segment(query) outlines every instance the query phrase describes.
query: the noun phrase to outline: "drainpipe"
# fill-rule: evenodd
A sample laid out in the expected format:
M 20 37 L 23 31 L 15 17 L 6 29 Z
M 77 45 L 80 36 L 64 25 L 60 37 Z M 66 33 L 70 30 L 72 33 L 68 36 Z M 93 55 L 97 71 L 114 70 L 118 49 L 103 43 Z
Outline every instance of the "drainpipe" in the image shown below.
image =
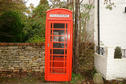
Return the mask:
M 98 23 L 98 54 L 100 54 L 100 0 L 96 1 L 98 2 L 97 5 L 98 3 L 97 12 L 98 16 L 97 17 L 98 21 L 97 19 Z

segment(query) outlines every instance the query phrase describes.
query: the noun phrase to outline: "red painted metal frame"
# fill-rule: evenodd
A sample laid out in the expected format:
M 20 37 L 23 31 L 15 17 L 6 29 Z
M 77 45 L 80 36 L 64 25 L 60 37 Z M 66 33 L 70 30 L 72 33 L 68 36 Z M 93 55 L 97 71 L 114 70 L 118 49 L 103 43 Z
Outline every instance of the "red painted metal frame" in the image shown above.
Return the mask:
M 54 9 L 47 11 L 46 21 L 46 25 L 45 42 L 45 80 L 50 81 L 69 81 L 71 80 L 72 66 L 72 53 L 73 37 L 73 27 L 72 12 L 70 10 L 66 9 L 58 8 L 60 9 Z M 55 29 L 53 25 L 55 23 L 63 23 L 65 24 L 65 28 L 64 29 L 58 28 Z M 62 36 L 64 37 L 64 41 L 60 42 L 53 41 L 53 36 Z M 50 14 L 66 14 L 70 16 L 68 17 L 50 17 Z M 53 30 L 64 30 L 64 35 L 53 35 Z M 53 48 L 53 43 L 64 43 L 64 48 Z M 64 54 L 57 54 L 49 53 L 54 51 L 53 50 L 54 49 L 55 49 L 59 50 L 64 49 Z M 66 30 L 67 30 L 67 47 L 66 46 L 65 38 Z M 58 56 L 63 56 L 63 59 L 59 57 L 58 59 Z M 52 41 L 50 41 L 50 38 L 52 35 Z M 51 31 L 52 29 L 52 34 L 51 36 Z M 60 70 L 64 70 L 62 71 L 60 73 Z M 51 24 L 52 24 L 52 28 L 51 29 Z M 67 25 L 67 29 L 66 28 L 66 23 Z M 67 54 L 65 54 L 66 52 L 67 49 Z M 56 58 L 54 61 L 55 56 Z M 57 66 L 59 67 L 54 67 Z M 52 49 L 52 51 L 50 50 Z

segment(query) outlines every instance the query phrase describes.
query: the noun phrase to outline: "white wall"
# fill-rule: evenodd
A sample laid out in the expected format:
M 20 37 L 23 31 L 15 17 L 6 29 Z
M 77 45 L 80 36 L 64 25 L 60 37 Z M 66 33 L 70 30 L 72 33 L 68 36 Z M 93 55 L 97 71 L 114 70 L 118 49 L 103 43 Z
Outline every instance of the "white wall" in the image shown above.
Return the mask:
M 120 79 L 121 78 L 126 79 L 126 58 L 118 59 L 114 59 L 114 50 L 115 48 L 110 47 L 109 49 L 108 47 L 108 51 L 107 62 L 107 68 L 106 79 L 109 80 L 116 79 Z
M 106 78 L 107 80 L 118 79 L 126 79 L 126 59 L 112 59 L 114 60 L 110 60 L 112 61 L 108 63 L 107 66 L 108 70 L 107 68 L 107 73 Z
M 126 5 L 126 0 L 112 0 L 110 1 L 114 2 L 116 7 L 112 7 L 114 8 L 112 10 L 106 9 L 104 4 L 104 0 L 100 0 L 100 38 L 102 42 L 103 42 L 105 46 L 113 47 L 117 46 L 121 46 L 122 48 L 126 48 L 126 37 L 125 39 L 126 33 L 126 13 L 124 13 L 124 12 Z
M 101 74 L 106 80 L 121 79 L 126 79 L 126 58 L 118 59 L 114 59 L 114 52 L 115 48 L 111 47 L 107 47 L 109 48 L 105 48 L 106 54 L 104 56 L 96 54 L 95 57 L 95 67 L 97 71 L 97 72 L 101 73 Z
M 116 7 L 112 7 L 114 8 L 112 10 L 106 9 L 104 4 L 104 0 L 100 0 L 100 42 L 101 40 L 105 47 L 106 45 L 107 47 L 106 56 L 101 56 L 99 55 L 95 56 L 95 66 L 98 72 L 102 73 L 103 77 L 107 79 L 108 80 L 116 79 L 121 78 L 126 78 L 126 58 L 118 59 L 114 59 L 114 50 L 116 46 L 120 46 L 122 48 L 126 48 L 126 17 L 126 13 L 124 13 L 124 12 L 126 5 L 126 0 L 112 0 L 110 1 L 114 2 Z M 98 23 L 97 22 L 97 0 L 95 2 L 95 20 L 94 25 L 95 29 L 94 36 L 95 43 L 97 43 L 97 32 L 98 34 L 97 27 Z
M 95 54 L 95 60 L 94 58 L 95 65 L 95 69 L 96 67 L 97 72 L 101 73 L 101 75 L 105 78 L 106 78 L 107 70 L 107 57 L 105 56 L 101 56 L 97 54 Z

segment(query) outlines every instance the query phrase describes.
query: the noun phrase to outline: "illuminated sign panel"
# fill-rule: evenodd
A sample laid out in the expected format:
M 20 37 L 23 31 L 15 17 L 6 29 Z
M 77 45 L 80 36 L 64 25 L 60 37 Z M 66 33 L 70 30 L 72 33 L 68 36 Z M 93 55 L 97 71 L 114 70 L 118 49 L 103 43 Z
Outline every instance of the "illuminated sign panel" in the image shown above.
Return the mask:
M 50 14 L 50 17 L 64 17 L 69 18 L 69 15 L 67 14 Z

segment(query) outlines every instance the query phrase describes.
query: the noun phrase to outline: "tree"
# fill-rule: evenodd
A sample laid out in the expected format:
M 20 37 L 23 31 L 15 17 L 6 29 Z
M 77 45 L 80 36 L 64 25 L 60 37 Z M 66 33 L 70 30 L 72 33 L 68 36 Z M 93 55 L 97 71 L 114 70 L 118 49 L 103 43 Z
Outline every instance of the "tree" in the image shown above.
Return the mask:
M 48 6 L 48 1 L 46 0 L 40 0 L 40 4 L 38 5 L 47 4 Z
M 0 10 L 0 14 L 4 13 L 2 12 L 11 11 L 16 11 L 25 12 L 27 9 L 25 5 L 25 2 L 22 0 L 0 0 L 0 7 L 1 5 Z
M 0 16 L 0 42 L 22 42 L 24 37 L 23 29 L 24 25 L 23 23 L 22 16 L 23 14 L 16 12 L 12 11 L 8 11 L 4 13 Z
M 67 2 L 62 0 L 49 0 L 51 4 L 50 7 L 51 8 L 67 8 Z
M 73 68 L 75 69 L 73 69 L 75 73 L 78 73 L 78 67 L 77 69 L 78 65 L 79 61 L 78 63 L 79 55 L 79 42 L 80 44 L 79 39 L 79 35 L 80 21 L 80 17 L 79 19 L 80 11 L 80 0 L 76 0 L 75 4 L 76 2 L 75 9 L 75 23 L 74 36 L 74 61 L 73 59 L 74 63 L 72 64 L 74 64 Z
M 38 6 L 31 11 L 33 11 L 31 17 L 29 17 L 29 24 L 31 27 L 30 28 L 32 29 L 27 29 L 28 38 L 28 42 L 40 42 L 44 41 L 45 35 L 45 28 L 46 16 L 46 12 L 49 8 L 49 5 L 47 0 L 40 0 L 40 2 Z
M 88 0 L 84 2 L 83 1 L 85 0 L 76 0 L 75 3 L 76 1 L 75 6 L 75 13 L 74 11 L 75 15 L 74 17 L 75 19 L 75 25 L 74 32 L 73 36 L 74 34 L 74 39 L 73 39 L 74 41 L 73 50 L 74 48 L 73 53 L 73 69 L 74 73 L 86 73 L 91 70 L 93 70 L 94 66 L 93 62 L 94 63 L 93 59 L 94 61 L 94 46 L 93 33 L 93 29 L 87 25 L 89 25 L 90 18 L 91 16 L 91 12 L 94 6 L 93 7 L 94 1 L 95 0 Z M 89 29 L 92 29 L 92 31 L 89 31 Z

